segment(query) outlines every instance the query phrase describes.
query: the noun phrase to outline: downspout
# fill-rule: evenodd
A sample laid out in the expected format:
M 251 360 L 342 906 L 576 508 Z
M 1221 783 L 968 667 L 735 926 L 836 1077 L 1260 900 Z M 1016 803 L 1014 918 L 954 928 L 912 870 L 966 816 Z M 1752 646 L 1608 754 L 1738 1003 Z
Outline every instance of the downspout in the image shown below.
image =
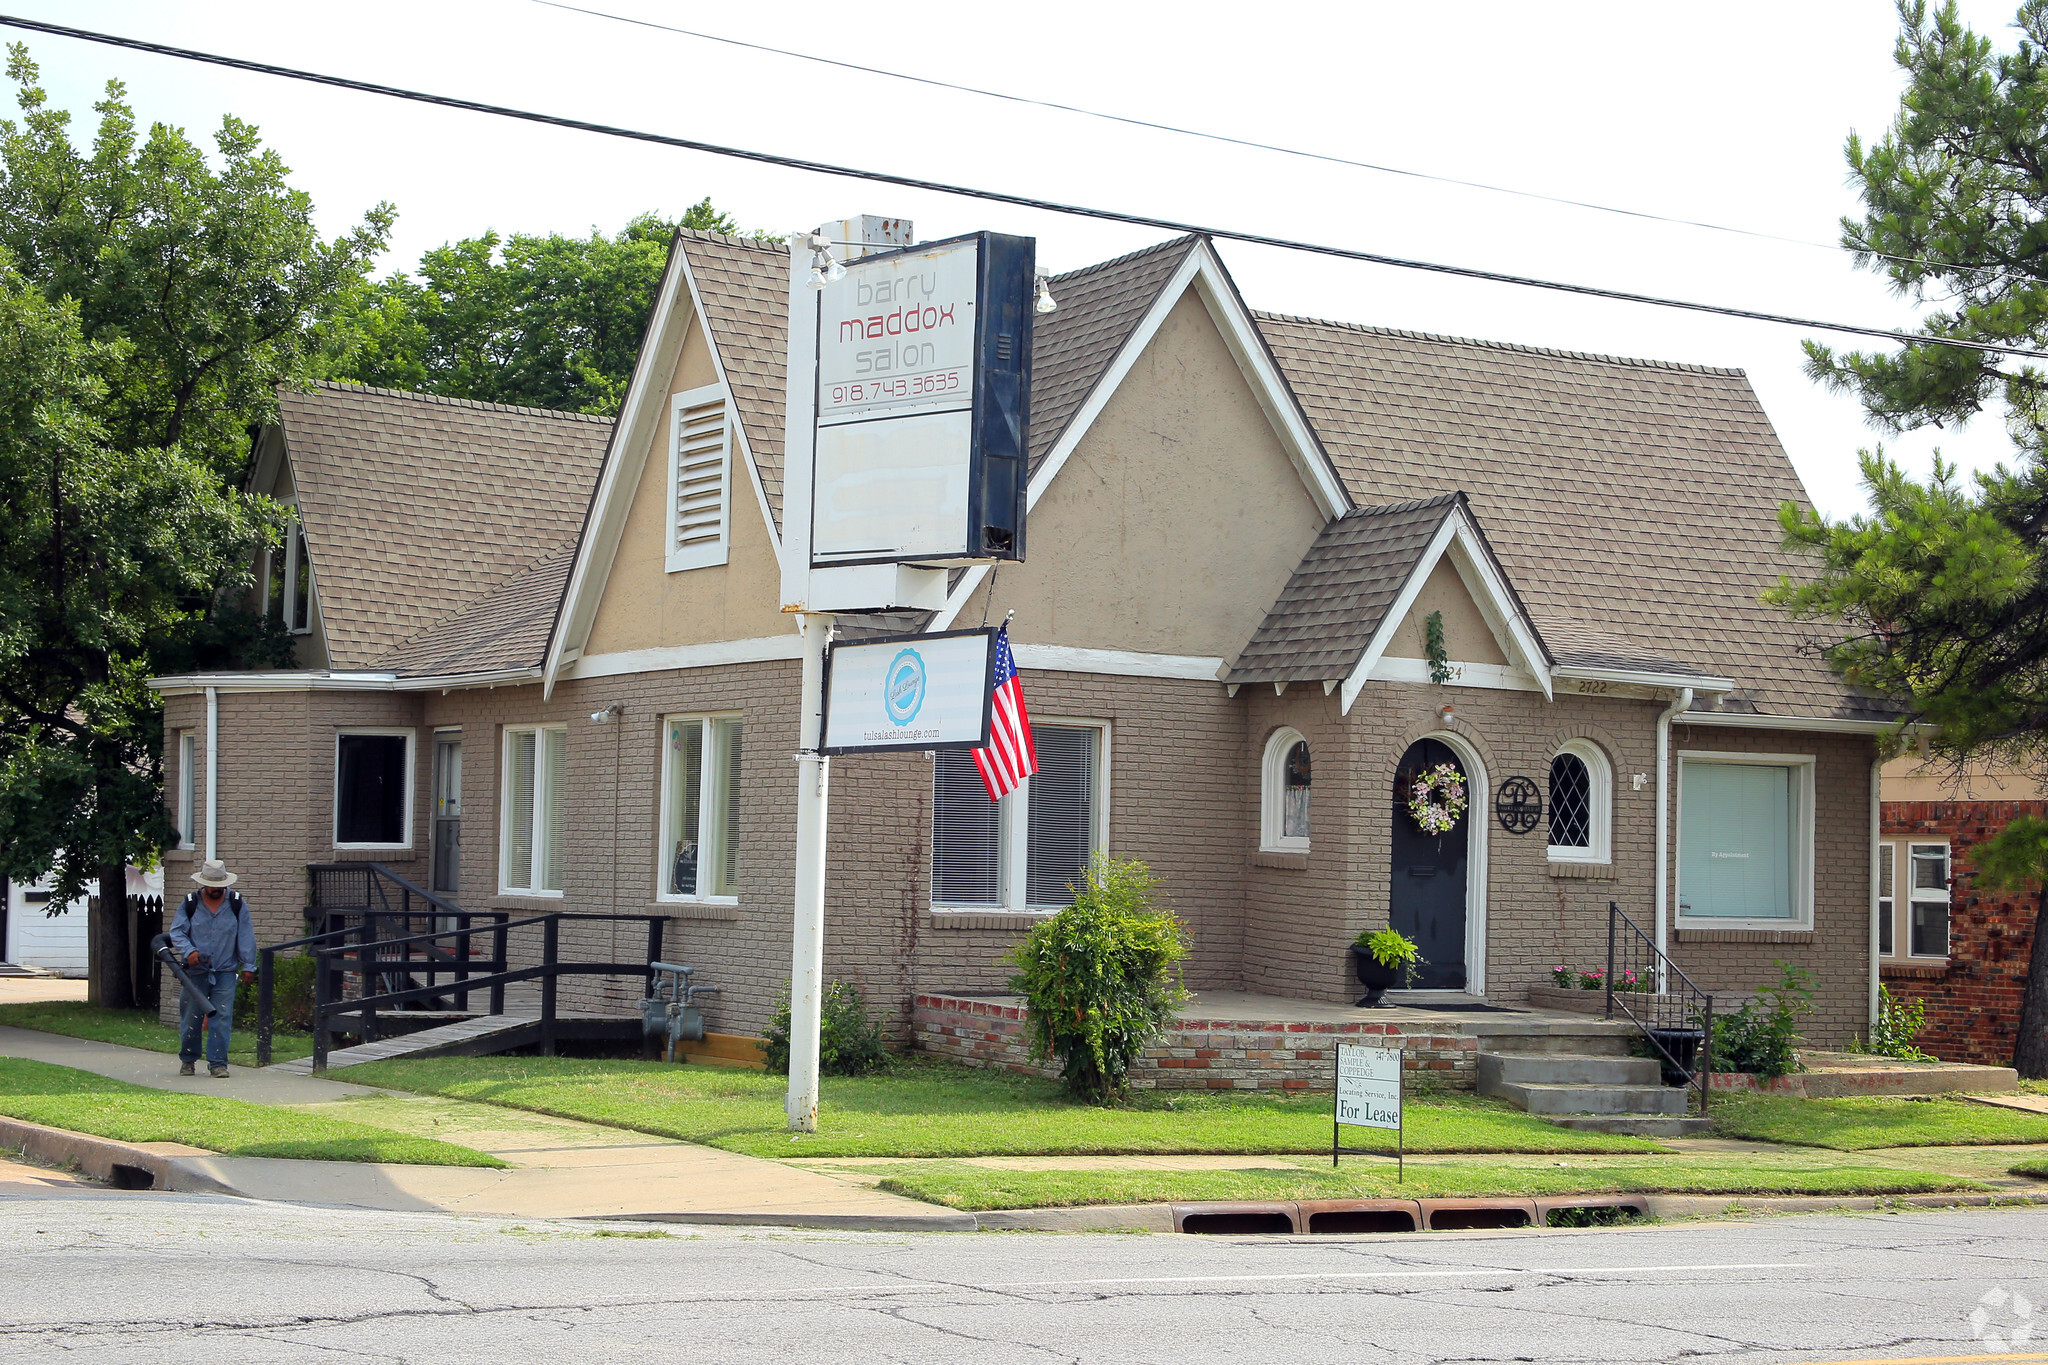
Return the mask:
M 1694 696 L 1692 687 L 1679 688 L 1671 705 L 1660 714 L 1657 724 L 1657 777 L 1655 862 L 1656 866 L 1655 911 L 1655 939 L 1659 956 L 1657 966 L 1657 990 L 1661 995 L 1667 988 L 1665 965 L 1668 948 L 1669 903 L 1669 802 L 1670 730 L 1673 719 L 1691 706 Z
M 1869 953 L 1868 1021 L 1873 1030 L 1878 1021 L 1880 979 L 1879 936 L 1876 911 L 1879 889 L 1879 868 L 1881 829 L 1882 780 L 1883 758 L 1875 757 L 1872 762 L 1870 783 L 1869 856 Z
M 218 728 L 219 716 L 218 689 L 209 685 L 205 690 L 207 705 L 207 726 L 206 739 L 207 761 L 206 786 L 205 859 L 210 862 L 217 858 Z

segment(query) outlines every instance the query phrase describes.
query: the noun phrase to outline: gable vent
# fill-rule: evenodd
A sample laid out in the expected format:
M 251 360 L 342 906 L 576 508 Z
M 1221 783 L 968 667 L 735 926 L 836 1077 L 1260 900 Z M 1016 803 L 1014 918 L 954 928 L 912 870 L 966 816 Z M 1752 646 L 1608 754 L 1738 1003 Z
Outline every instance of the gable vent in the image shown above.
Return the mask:
M 674 506 L 668 568 L 672 570 L 700 567 L 726 562 L 730 469 L 727 410 L 723 395 L 713 386 L 677 396 L 673 409 L 672 456 Z

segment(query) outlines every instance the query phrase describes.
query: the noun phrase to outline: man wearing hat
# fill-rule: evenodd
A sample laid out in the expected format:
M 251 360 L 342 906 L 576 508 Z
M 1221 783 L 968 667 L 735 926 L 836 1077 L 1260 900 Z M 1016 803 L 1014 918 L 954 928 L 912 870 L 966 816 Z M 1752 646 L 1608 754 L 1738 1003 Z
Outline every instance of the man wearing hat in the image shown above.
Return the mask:
M 201 1051 L 201 1028 L 206 1032 L 204 1049 L 211 1078 L 226 1078 L 237 975 L 241 981 L 254 981 L 257 954 L 252 919 L 242 895 L 230 889 L 238 879 L 220 860 L 207 860 L 191 878 L 200 887 L 179 905 L 168 933 L 173 949 L 182 959 L 191 982 L 205 989 L 207 1000 L 197 999 L 188 985 L 181 993 L 180 1075 L 192 1076 Z M 214 1010 L 209 1027 L 206 1012 L 209 1001 Z

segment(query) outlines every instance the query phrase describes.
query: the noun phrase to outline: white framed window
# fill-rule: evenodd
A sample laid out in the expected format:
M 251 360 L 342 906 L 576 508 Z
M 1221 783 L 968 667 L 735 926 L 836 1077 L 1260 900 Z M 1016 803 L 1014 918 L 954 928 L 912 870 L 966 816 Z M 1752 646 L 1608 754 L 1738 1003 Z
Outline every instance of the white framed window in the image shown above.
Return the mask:
M 1895 956 L 1897 939 L 1896 928 L 1896 875 L 1897 845 L 1887 842 L 1879 844 L 1876 907 L 1877 952 L 1879 956 L 1887 958 Z
M 1266 743 L 1261 766 L 1261 850 L 1269 852 L 1306 852 L 1310 846 L 1311 753 L 1305 738 L 1293 728 L 1283 727 L 1275 730 Z
M 727 563 L 732 454 L 727 406 L 722 388 L 714 384 L 673 396 L 669 430 L 669 485 L 666 569 L 669 573 Z
M 1778 929 L 1812 928 L 1814 761 L 1813 756 L 1681 751 L 1678 772 L 1679 920 L 1700 927 Z
M 566 728 L 560 724 L 505 727 L 500 832 L 500 892 L 511 894 L 557 896 L 562 894 L 561 856 L 565 832 Z
M 1566 742 L 1552 758 L 1549 774 L 1548 859 L 1555 862 L 1611 863 L 1611 841 L 1613 786 L 1612 766 L 1601 747 L 1589 740 L 1577 739 Z
M 1069 886 L 1077 882 L 1090 857 L 1107 846 L 1110 746 L 1110 728 L 1102 722 L 1043 718 L 1031 724 L 1039 771 L 999 803 L 991 803 L 969 750 L 945 750 L 935 754 L 932 862 L 932 898 L 935 908 L 978 908 L 1010 911 L 1061 908 L 1070 902 Z
M 664 719 L 660 827 L 663 837 L 657 856 L 659 900 L 733 902 L 737 899 L 742 738 L 740 717 L 730 715 L 669 716 Z
M 197 785 L 197 747 L 195 731 L 187 729 L 176 731 L 177 749 L 177 784 L 174 821 L 179 834 L 178 848 L 190 850 L 196 847 Z
M 1913 958 L 1947 959 L 1949 952 L 1951 894 L 1950 889 L 1951 865 L 1950 848 L 1946 842 L 1912 842 L 1907 845 L 1906 927 L 1907 955 Z
M 314 593 L 312 565 L 303 527 L 293 506 L 285 531 L 283 548 L 266 551 L 263 591 L 267 613 L 277 616 L 290 633 L 305 634 L 312 630 Z
M 356 728 L 336 731 L 333 840 L 336 849 L 408 849 L 412 847 L 413 730 L 401 728 Z

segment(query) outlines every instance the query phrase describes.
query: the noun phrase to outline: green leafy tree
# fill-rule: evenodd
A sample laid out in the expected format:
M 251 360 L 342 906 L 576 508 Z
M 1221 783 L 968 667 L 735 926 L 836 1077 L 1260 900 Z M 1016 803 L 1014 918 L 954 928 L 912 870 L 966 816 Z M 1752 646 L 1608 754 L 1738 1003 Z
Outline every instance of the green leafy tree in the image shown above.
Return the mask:
M 2048 377 L 2036 364 L 1943 343 L 1958 340 L 2035 350 L 2048 349 L 2048 0 L 2025 0 L 2017 12 L 2017 47 L 2004 53 L 1962 23 L 1952 2 L 1932 12 L 1922 0 L 1904 0 L 1896 59 L 1908 79 L 1897 118 L 1877 142 L 1850 137 L 1846 154 L 1866 212 L 1843 223 L 1845 247 L 1926 311 L 1918 339 L 1891 353 L 1846 352 L 1808 345 L 1809 373 L 1858 398 L 1875 426 L 1891 431 L 1968 422 L 1992 404 L 2002 409 L 2018 458 L 1966 485 L 1938 458 L 1927 482 L 1916 481 L 1878 451 L 1863 453 L 1862 470 L 1871 512 L 1837 522 L 1788 506 L 1780 511 L 1788 543 L 1814 553 L 1820 573 L 1810 582 L 1782 584 L 1769 596 L 1800 618 L 1838 620 L 1848 632 L 1824 646 L 1828 661 L 1851 683 L 1900 702 L 1902 722 L 1927 725 L 1933 750 L 1957 769 L 1983 759 L 2048 777 Z M 2025 1076 L 2048 1077 L 2048 919 L 2037 924 L 2014 1061 Z
M 737 225 L 705 199 L 688 210 L 678 224 L 644 213 L 610 237 L 487 233 L 437 247 L 423 256 L 416 276 L 400 273 L 348 290 L 322 324 L 322 374 L 329 378 L 475 400 L 601 414 L 614 413 L 622 401 L 677 226 L 737 234 Z
M 277 387 L 309 377 L 313 321 L 381 250 L 393 213 L 381 204 L 355 229 L 324 242 L 312 225 L 310 199 L 287 183 L 288 169 L 245 122 L 224 119 L 211 159 L 177 129 L 158 123 L 142 136 L 119 82 L 109 82 L 91 148 L 73 146 L 67 112 L 49 107 L 25 48 L 13 45 L 7 63 L 22 118 L 0 122 L 0 278 L 8 331 L 0 364 L 8 409 L 0 424 L 0 488 L 10 514 L 0 545 L 0 872 L 25 880 L 56 870 L 59 905 L 97 876 L 118 908 L 128 861 L 150 863 L 172 837 L 159 796 L 161 709 L 144 683 L 152 674 L 231 661 L 277 662 L 284 642 L 259 619 L 226 604 L 247 579 L 254 549 L 278 533 L 276 508 L 241 492 L 253 426 L 275 415 Z M 92 987 L 103 1004 L 127 1004 L 125 915 L 111 914 L 99 926 Z

